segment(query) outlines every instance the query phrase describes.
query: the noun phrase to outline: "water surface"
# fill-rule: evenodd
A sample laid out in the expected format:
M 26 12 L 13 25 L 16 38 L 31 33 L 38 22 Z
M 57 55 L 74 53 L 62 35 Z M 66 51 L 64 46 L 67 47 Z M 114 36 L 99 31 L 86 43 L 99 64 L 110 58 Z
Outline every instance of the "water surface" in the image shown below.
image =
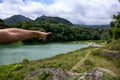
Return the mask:
M 9 64 L 13 63 L 20 62 L 25 58 L 30 59 L 28 60 L 33 60 L 46 58 L 51 57 L 58 54 L 69 52 L 77 49 L 82 48 L 89 46 L 88 44 L 77 44 L 63 43 L 65 44 L 61 43 L 51 43 L 49 44 L 32 45 L 27 45 L 21 46 L 5 45 L 0 45 L 0 65 L 3 64 Z

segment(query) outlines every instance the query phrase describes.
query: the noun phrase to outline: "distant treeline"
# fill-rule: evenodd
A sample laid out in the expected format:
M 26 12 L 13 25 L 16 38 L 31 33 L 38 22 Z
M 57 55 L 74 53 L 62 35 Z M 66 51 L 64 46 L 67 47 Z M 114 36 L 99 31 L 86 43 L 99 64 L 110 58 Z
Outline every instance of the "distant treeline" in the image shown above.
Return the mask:
M 109 37 L 109 28 L 91 28 L 83 26 L 75 27 L 77 26 L 69 26 L 61 23 L 55 24 L 35 24 L 31 22 L 26 22 L 22 23 L 19 23 L 10 25 L 6 25 L 6 28 L 9 28 L 14 26 L 15 24 L 17 28 L 20 28 L 32 30 L 36 30 L 48 32 L 52 32 L 53 34 L 48 37 L 47 42 L 54 42 L 65 41 L 69 41 L 84 40 L 105 40 L 109 39 L 110 35 Z M 37 38 L 33 38 L 33 39 L 22 41 L 27 43 L 31 42 L 29 43 L 33 42 L 34 43 L 39 42 L 41 41 Z
M 94 28 L 83 26 L 76 26 L 69 23 L 70 22 L 63 19 L 62 20 L 55 17 L 56 18 L 47 17 L 47 18 L 42 16 L 43 19 L 39 18 L 38 17 L 35 21 L 29 20 L 31 21 L 19 22 L 15 22 L 8 24 L 3 25 L 6 27 L 4 28 L 14 28 L 12 27 L 19 28 L 32 30 L 36 30 L 48 32 L 52 32 L 52 35 L 48 36 L 46 43 L 47 42 L 54 42 L 69 41 L 73 41 L 88 40 L 108 40 L 110 36 L 109 35 L 109 28 Z M 22 41 L 25 43 L 39 43 L 42 41 L 37 38 L 31 38 L 33 39 Z

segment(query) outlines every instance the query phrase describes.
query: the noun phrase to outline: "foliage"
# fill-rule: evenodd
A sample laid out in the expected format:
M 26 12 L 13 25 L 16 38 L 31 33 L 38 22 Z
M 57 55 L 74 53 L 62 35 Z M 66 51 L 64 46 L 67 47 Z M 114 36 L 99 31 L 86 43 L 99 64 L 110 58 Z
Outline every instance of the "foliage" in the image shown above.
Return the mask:
M 106 45 L 107 48 L 111 50 L 116 50 L 120 51 L 120 39 L 116 40 L 115 40 L 110 43 Z
M 84 62 L 84 65 L 94 65 L 92 61 L 88 59 L 87 58 Z
M 15 64 L 12 68 L 13 72 L 14 71 L 20 70 L 23 66 L 20 64 Z
M 5 24 L 3 20 L 1 18 L 0 20 L 0 28 L 3 28 Z
M 26 57 L 25 60 L 24 58 L 22 62 L 25 64 L 28 64 L 29 62 L 29 61 Z
M 39 76 L 39 80 L 51 80 L 52 78 L 52 73 L 48 71 L 44 71 L 42 75 Z
M 43 15 L 43 16 L 37 18 L 34 22 L 38 24 L 56 24 L 60 23 L 65 24 L 71 26 L 69 25 L 73 25 L 71 22 L 63 18 L 58 17 L 54 17 L 46 16 Z
M 113 20 L 110 24 L 111 29 L 110 33 L 113 39 L 117 39 L 120 38 L 120 13 L 116 14 L 118 15 L 113 15 Z
M 92 60 L 88 59 L 87 58 L 84 62 L 84 68 L 85 66 L 84 70 L 86 71 L 89 70 L 95 66 Z
M 76 41 L 83 40 L 100 40 L 100 39 L 104 40 L 108 40 L 110 37 L 108 31 L 109 33 L 109 28 L 94 28 L 83 26 L 76 26 L 74 25 L 69 21 L 65 19 L 57 17 L 41 16 L 42 17 L 38 17 L 36 20 L 32 21 L 16 22 L 14 20 L 14 23 L 8 24 L 6 24 L 6 28 L 10 28 L 14 27 L 19 28 L 30 30 L 35 30 L 48 32 L 52 32 L 53 34 L 48 36 L 46 43 L 47 42 L 54 42 L 69 41 L 74 41 L 78 40 Z M 31 44 L 32 43 L 34 44 L 42 42 L 37 38 L 33 38 L 28 40 L 23 41 L 23 43 Z

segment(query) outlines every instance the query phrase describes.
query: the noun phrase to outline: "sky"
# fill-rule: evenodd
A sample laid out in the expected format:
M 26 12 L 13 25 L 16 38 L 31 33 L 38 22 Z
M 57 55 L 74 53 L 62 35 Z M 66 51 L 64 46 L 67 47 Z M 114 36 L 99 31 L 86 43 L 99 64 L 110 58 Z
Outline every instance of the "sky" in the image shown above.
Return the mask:
M 112 20 L 112 16 L 117 13 L 120 12 L 120 4 L 119 0 L 0 0 L 0 18 L 3 19 L 10 17 L 14 15 L 22 15 L 30 18 L 34 20 L 35 19 L 43 15 L 49 16 L 58 17 L 64 18 L 70 21 L 74 24 L 78 24 L 93 25 L 98 25 L 109 24 Z

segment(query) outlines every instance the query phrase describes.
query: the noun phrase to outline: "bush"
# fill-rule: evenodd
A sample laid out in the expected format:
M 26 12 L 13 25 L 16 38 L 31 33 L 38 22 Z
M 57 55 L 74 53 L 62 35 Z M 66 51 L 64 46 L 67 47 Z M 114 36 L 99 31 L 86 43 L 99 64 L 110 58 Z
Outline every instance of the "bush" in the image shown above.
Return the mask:
M 24 58 L 22 62 L 25 64 L 28 64 L 29 62 L 29 61 L 26 57 L 25 60 Z
M 120 39 L 116 40 L 115 40 L 108 44 L 106 47 L 111 50 L 116 50 L 120 51 Z
M 20 64 L 16 64 L 14 65 L 12 70 L 15 71 L 19 70 L 24 67 Z
M 84 65 L 93 65 L 93 62 L 91 60 L 87 59 L 84 61 Z
M 84 61 L 84 64 L 86 68 L 86 70 L 89 70 L 90 68 L 94 67 L 94 64 L 91 60 L 87 59 Z
M 92 54 L 95 56 L 100 56 L 100 54 L 102 50 L 101 49 L 97 49 L 97 50 L 92 51 Z

